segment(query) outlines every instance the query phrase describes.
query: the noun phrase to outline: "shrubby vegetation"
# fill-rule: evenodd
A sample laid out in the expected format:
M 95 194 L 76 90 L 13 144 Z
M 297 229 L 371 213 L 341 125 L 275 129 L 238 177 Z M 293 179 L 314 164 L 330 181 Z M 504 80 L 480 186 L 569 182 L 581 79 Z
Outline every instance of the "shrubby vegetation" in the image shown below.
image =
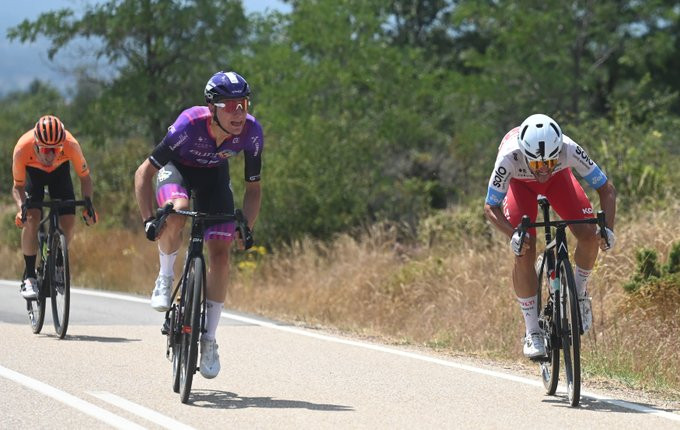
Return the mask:
M 76 37 L 85 37 L 107 69 L 95 73 L 81 65 L 74 72 L 80 77 L 71 97 L 65 98 L 48 82 L 36 82 L 27 90 L 5 95 L 0 106 L 0 149 L 8 155 L 20 134 L 31 127 L 39 115 L 49 112 L 59 115 L 82 144 L 96 180 L 96 200 L 108 226 L 136 226 L 138 222 L 131 187 L 134 170 L 183 108 L 202 103 L 203 82 L 218 69 L 233 69 L 245 75 L 253 87 L 253 111 L 265 129 L 264 199 L 257 237 L 271 246 L 309 235 L 325 240 L 354 226 L 388 220 L 416 228 L 423 219 L 446 207 L 480 207 L 500 137 L 530 113 L 547 112 L 600 163 L 618 188 L 623 210 L 632 210 L 638 203 L 662 205 L 679 175 L 677 168 L 680 76 L 676 73 L 680 47 L 680 11 L 668 2 L 609 1 L 548 5 L 531 0 L 493 2 L 401 0 L 386 3 L 378 0 L 290 1 L 293 12 L 245 15 L 239 0 L 200 0 L 177 2 L 150 0 L 108 0 L 89 7 L 81 17 L 66 9 L 45 14 L 11 29 L 8 37 L 24 42 L 43 36 L 52 41 L 51 58 Z M 0 174 L 0 193 L 8 197 L 11 184 L 9 155 Z M 240 158 L 232 166 L 237 198 L 242 194 Z

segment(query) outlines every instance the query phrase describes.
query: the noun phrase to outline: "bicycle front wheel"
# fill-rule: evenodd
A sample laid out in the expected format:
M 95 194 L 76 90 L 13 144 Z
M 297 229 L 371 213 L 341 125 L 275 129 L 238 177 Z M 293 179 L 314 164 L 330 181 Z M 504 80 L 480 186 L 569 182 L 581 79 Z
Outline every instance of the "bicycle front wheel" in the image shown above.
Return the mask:
M 579 308 L 575 282 L 572 268 L 570 262 L 565 260 L 561 262 L 559 270 L 562 295 L 560 300 L 561 316 L 561 331 L 563 352 L 565 363 L 565 371 L 567 382 L 569 403 L 574 407 L 578 406 L 580 399 L 581 378 L 580 365 L 580 337 Z
M 173 390 L 176 394 L 180 392 L 180 364 L 182 352 L 182 345 L 181 324 L 183 312 L 181 303 L 172 305 L 169 316 L 170 325 L 168 335 L 168 348 L 172 355 L 173 383 Z
M 59 233 L 54 235 L 54 240 L 52 248 L 53 252 L 50 265 L 51 277 L 50 290 L 53 320 L 55 330 L 61 340 L 64 338 L 67 332 L 68 327 L 70 304 L 70 279 L 68 253 L 66 239 L 63 233 Z
M 546 265 L 542 260 L 546 257 L 542 254 L 537 260 L 535 267 L 538 279 L 538 297 L 537 302 L 539 314 L 539 325 L 545 334 L 546 342 L 546 350 L 547 360 L 539 362 L 541 378 L 547 395 L 554 395 L 558 386 L 559 374 L 559 344 L 556 326 L 554 322 L 560 320 L 555 315 L 554 300 L 558 300 L 559 292 L 557 292 L 552 297 L 550 293 L 550 281 L 549 277 L 545 272 Z M 546 299 L 546 303 L 543 308 L 541 299 L 544 295 Z
M 180 397 L 182 403 L 187 403 L 191 388 L 192 380 L 197 368 L 198 344 L 201 328 L 201 306 L 204 275 L 203 261 L 200 257 L 195 257 L 189 261 L 190 266 L 185 279 L 186 287 L 184 290 L 185 298 L 185 302 L 184 315 L 182 328 L 182 350 L 180 364 Z

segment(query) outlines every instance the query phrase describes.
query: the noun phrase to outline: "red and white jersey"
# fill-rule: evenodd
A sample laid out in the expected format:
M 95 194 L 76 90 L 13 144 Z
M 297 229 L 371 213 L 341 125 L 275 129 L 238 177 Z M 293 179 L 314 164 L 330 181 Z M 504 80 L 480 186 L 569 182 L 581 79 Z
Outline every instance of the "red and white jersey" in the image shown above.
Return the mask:
M 500 206 L 507 193 L 511 178 L 522 181 L 537 181 L 529 168 L 527 160 L 519 144 L 518 136 L 519 126 L 506 133 L 501 142 L 494 168 L 489 180 L 486 203 L 492 206 Z M 592 188 L 596 189 L 604 185 L 607 180 L 606 176 L 599 167 L 588 155 L 585 150 L 568 136 L 563 134 L 563 147 L 560 153 L 557 164 L 554 169 L 553 174 L 565 169 L 571 168 L 577 172 Z

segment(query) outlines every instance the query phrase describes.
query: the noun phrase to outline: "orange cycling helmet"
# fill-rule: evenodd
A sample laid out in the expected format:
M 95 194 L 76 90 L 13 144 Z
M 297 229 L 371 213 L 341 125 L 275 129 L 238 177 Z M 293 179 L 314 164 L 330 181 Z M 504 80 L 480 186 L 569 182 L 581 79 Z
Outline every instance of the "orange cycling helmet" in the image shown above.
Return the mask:
M 63 124 L 56 116 L 50 115 L 44 115 L 36 123 L 34 129 L 34 136 L 39 145 L 54 146 L 61 145 L 65 137 L 65 130 Z

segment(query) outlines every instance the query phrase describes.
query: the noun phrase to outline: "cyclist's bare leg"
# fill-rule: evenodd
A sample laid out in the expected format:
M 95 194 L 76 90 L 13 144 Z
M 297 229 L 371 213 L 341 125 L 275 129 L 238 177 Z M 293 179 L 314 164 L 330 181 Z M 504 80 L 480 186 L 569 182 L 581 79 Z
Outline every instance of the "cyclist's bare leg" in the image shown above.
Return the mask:
M 231 241 L 216 239 L 218 240 L 206 240 L 208 250 L 210 263 L 207 272 L 207 299 L 216 302 L 221 303 L 225 302 L 229 272 L 229 261 Z
M 73 236 L 74 231 L 75 219 L 75 215 L 71 214 L 59 215 L 59 224 L 66 238 L 67 244 L 69 244 Z
M 586 270 L 591 270 L 594 266 L 598 254 L 599 246 L 599 239 L 596 233 L 596 225 L 583 224 L 581 225 L 571 225 L 570 228 L 577 240 L 577 244 L 574 253 L 574 261 L 577 266 Z
M 523 245 L 526 250 L 523 256 L 515 256 L 515 261 L 513 269 L 513 284 L 516 295 L 520 298 L 526 298 L 531 297 L 537 294 L 537 287 L 538 281 L 534 266 L 536 255 L 536 237 L 530 237 L 528 241 Z
M 172 214 L 168 216 L 168 217 L 158 239 L 159 247 L 162 252 L 166 254 L 171 254 L 176 252 L 182 244 L 182 232 L 186 221 L 185 217 Z M 189 200 L 181 198 L 179 199 L 174 199 L 164 202 L 163 206 L 172 200 L 175 210 L 187 210 L 189 207 Z
M 21 245 L 23 254 L 31 256 L 33 255 L 37 255 L 38 246 L 37 233 L 39 226 L 41 210 L 37 209 L 28 209 L 26 217 L 21 234 Z

